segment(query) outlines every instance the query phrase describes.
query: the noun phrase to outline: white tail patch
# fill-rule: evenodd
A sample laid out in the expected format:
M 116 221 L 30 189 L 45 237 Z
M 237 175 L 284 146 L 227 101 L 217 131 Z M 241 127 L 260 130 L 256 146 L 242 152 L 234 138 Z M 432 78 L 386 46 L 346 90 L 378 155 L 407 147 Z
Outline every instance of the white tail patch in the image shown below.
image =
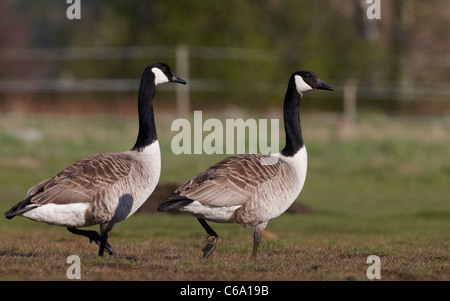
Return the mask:
M 87 226 L 85 214 L 90 204 L 88 203 L 75 203 L 73 204 L 63 204 L 59 205 L 55 204 L 48 204 L 42 205 L 36 208 L 26 212 L 21 215 L 25 217 L 38 222 L 43 222 L 54 225 L 70 227 L 80 227 Z

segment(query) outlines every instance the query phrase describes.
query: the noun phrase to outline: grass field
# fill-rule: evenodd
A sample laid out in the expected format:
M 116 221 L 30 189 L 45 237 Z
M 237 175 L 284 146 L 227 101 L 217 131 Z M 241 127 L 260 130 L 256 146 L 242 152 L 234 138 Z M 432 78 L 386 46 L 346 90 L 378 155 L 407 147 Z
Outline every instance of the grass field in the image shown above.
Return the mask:
M 450 118 L 391 118 L 375 113 L 360 113 L 355 130 L 344 130 L 337 115 L 306 113 L 301 118 L 309 157 L 307 181 L 298 201 L 316 211 L 308 215 L 285 214 L 269 223 L 267 230 L 270 237 L 263 237 L 256 262 L 251 261 L 252 233 L 233 224 L 210 224 L 220 236 L 216 252 L 211 258 L 203 259 L 200 251 L 205 235 L 203 228 L 191 216 L 163 214 L 137 214 L 117 225 L 110 233 L 110 242 L 117 252 L 115 256 L 96 257 L 97 245 L 89 244 L 87 238 L 72 235 L 66 229 L 30 221 L 24 218 L 0 219 L 0 280 L 66 280 L 67 256 L 74 254 L 81 258 L 81 280 L 366 280 L 367 256 L 378 255 L 381 259 L 381 279 L 386 280 L 450 280 Z M 124 151 L 134 144 L 137 131 L 137 118 L 102 117 L 2 115 L 0 119 L 0 209 L 2 213 L 24 198 L 29 187 L 53 175 L 82 157 L 101 151 Z M 169 144 L 175 134 L 169 130 L 174 116 L 164 111 L 157 115 L 158 134 L 162 151 L 162 166 L 161 183 L 181 183 L 226 155 L 173 155 Z M 241 118 L 265 117 L 243 112 Z

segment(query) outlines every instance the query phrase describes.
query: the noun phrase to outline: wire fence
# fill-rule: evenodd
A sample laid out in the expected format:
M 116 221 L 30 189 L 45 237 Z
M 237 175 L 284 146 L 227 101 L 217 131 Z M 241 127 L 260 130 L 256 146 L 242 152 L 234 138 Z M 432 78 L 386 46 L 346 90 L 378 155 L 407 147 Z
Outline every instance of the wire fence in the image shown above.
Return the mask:
M 189 81 L 189 85 L 164 85 L 159 88 L 164 91 L 176 90 L 177 110 L 181 113 L 189 112 L 191 92 L 221 92 L 232 89 L 242 89 L 243 83 L 222 79 L 206 78 L 189 78 L 189 59 L 212 60 L 249 61 L 260 61 L 289 60 L 281 57 L 271 50 L 222 47 L 189 47 L 182 45 L 177 46 L 144 46 L 122 47 L 99 47 L 81 48 L 77 47 L 63 48 L 34 48 L 0 49 L 0 62 L 58 61 L 95 61 L 118 60 L 153 59 L 169 58 L 175 59 L 177 72 Z M 392 81 L 379 81 L 372 82 L 368 85 L 352 80 L 327 79 L 328 83 L 342 93 L 327 93 L 320 96 L 324 98 L 342 99 L 345 114 L 355 114 L 347 112 L 356 112 L 356 105 L 359 100 L 375 100 L 379 101 L 388 100 L 408 101 L 419 99 L 437 99 L 445 101 L 450 100 L 450 87 L 448 82 L 434 83 L 432 87 L 415 83 Z M 129 92 L 138 90 L 140 78 L 95 78 L 68 79 L 64 78 L 16 78 L 14 79 L 0 79 L 0 93 L 13 93 L 26 92 L 33 93 L 56 92 Z M 255 82 L 245 82 L 245 90 L 250 93 L 256 91 L 268 94 L 281 94 L 285 87 L 285 82 Z

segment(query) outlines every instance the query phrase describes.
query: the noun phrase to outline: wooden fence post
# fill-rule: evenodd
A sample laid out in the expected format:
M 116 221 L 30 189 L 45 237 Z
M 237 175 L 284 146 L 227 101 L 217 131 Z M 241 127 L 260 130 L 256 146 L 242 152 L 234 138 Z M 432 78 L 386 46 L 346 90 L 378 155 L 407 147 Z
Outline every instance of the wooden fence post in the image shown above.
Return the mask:
M 348 80 L 345 84 L 343 88 L 343 120 L 345 129 L 353 130 L 355 126 L 356 118 L 356 114 L 357 92 L 357 86 L 354 80 Z

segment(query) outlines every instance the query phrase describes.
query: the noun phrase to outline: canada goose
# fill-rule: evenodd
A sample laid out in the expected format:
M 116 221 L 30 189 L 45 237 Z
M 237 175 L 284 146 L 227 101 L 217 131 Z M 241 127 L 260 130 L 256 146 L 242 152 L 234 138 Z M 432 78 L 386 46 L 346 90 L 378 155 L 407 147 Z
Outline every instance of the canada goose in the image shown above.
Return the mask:
M 334 89 L 321 81 L 316 74 L 310 71 L 299 71 L 292 74 L 289 81 L 283 108 L 286 139 L 286 146 L 280 153 L 271 155 L 253 154 L 242 154 L 226 158 L 186 182 L 161 201 L 158 211 L 172 210 L 190 213 L 196 217 L 208 234 L 204 245 L 202 249 L 204 258 L 210 256 L 215 250 L 218 237 L 205 220 L 215 222 L 240 224 L 243 229 L 253 226 L 254 238 L 252 258 L 256 258 L 258 248 L 261 238 L 261 233 L 267 225 L 268 221 L 281 215 L 296 199 L 303 187 L 305 180 L 307 168 L 307 153 L 304 145 L 299 115 L 299 105 L 304 92 L 318 89 L 334 91 Z
M 109 231 L 113 228 L 114 224 L 128 218 L 143 204 L 153 191 L 156 186 L 160 176 L 161 162 L 160 148 L 158 143 L 153 110 L 153 100 L 156 90 L 156 85 L 168 82 L 187 84 L 184 80 L 175 75 L 167 65 L 162 63 L 155 63 L 146 67 L 143 73 L 140 85 L 138 97 L 139 131 L 135 145 L 131 150 L 117 153 L 100 153 L 91 155 L 76 162 L 56 175 L 30 188 L 27 194 L 28 198 L 12 207 L 5 215 L 9 219 L 18 216 L 23 216 L 35 221 L 66 227 L 72 233 L 85 236 L 99 245 L 99 256 L 103 256 L 104 251 L 111 255 L 116 253 L 107 241 Z M 89 226 L 99 224 L 101 235 L 94 231 L 79 230 L 75 228 Z

